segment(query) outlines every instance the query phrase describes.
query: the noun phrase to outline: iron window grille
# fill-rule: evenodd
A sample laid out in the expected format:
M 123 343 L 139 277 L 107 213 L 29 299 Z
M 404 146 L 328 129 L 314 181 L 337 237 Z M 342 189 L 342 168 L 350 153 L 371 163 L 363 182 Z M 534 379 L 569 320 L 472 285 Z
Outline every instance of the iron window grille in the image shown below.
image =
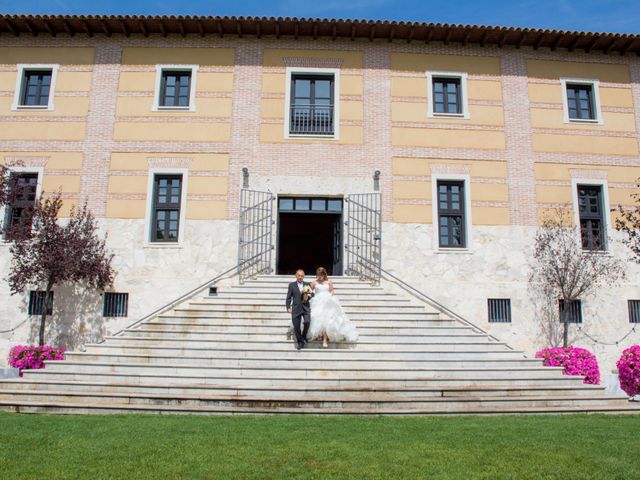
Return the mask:
M 188 108 L 190 104 L 192 73 L 190 70 L 186 71 L 163 70 L 161 79 L 159 107 L 169 107 L 167 108 L 179 107 Z
M 6 240 L 14 240 L 19 238 L 30 230 L 32 220 L 33 210 L 36 200 L 38 177 L 38 173 L 12 173 L 10 179 L 10 187 L 11 189 L 9 203 L 6 208 L 4 226 Z
M 597 120 L 596 115 L 594 96 L 594 87 L 590 84 L 575 84 L 567 83 L 566 87 L 567 103 L 569 119 L 574 120 Z
M 25 70 L 23 76 L 20 98 L 20 106 L 29 107 L 47 107 L 49 103 L 49 98 L 52 79 L 52 70 Z
M 577 323 L 581 324 L 583 320 L 581 300 L 574 300 L 570 305 L 568 311 L 567 319 L 567 323 Z M 561 324 L 563 321 L 563 316 L 565 309 L 565 304 L 564 300 L 560 299 L 559 302 L 559 317 Z
M 462 114 L 461 82 L 460 78 L 434 77 L 432 81 L 433 101 L 433 114 Z
M 334 75 L 291 75 L 291 92 L 289 133 L 296 135 L 318 135 L 325 136 L 334 135 L 335 131 L 334 125 L 335 85 Z
M 105 292 L 103 296 L 103 317 L 128 317 L 128 304 L 129 294 L 125 293 Z
M 640 300 L 628 300 L 629 320 L 630 323 L 640 323 Z
M 511 302 L 509 298 L 505 299 L 488 299 L 488 321 L 491 323 L 511 323 Z
M 582 248 L 586 250 L 605 250 L 605 233 L 603 217 L 602 198 L 602 186 L 578 185 L 578 202 Z
M 182 175 L 156 175 L 154 179 L 153 209 L 152 222 L 152 242 L 177 242 L 179 238 L 181 198 L 182 190 Z
M 465 215 L 464 181 L 437 181 L 438 208 L 439 246 L 446 248 L 466 248 Z
M 45 299 L 46 291 L 30 291 L 29 299 L 28 312 L 29 315 L 42 315 L 43 311 L 45 307 Z M 54 292 L 50 291 L 46 303 L 46 315 L 52 315 L 53 308 L 53 304 Z

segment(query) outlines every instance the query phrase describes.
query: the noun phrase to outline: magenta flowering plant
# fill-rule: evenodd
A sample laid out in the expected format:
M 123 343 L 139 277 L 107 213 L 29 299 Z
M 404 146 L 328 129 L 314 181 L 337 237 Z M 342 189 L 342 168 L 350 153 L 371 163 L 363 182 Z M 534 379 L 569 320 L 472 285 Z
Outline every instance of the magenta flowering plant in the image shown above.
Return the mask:
M 555 348 L 549 348 L 538 351 L 535 355 L 536 358 L 543 358 L 543 366 L 563 366 L 563 375 L 580 376 L 584 376 L 584 384 L 593 384 L 598 385 L 600 382 L 600 373 L 597 359 L 594 354 L 585 349 L 577 347 L 559 347 Z
M 64 360 L 64 352 L 67 350 L 63 347 L 44 346 L 37 346 L 17 345 L 11 348 L 8 357 L 8 362 L 11 367 L 20 369 L 21 371 L 27 369 L 39 369 L 44 368 L 44 364 L 45 360 Z
M 620 358 L 617 362 L 618 374 L 621 388 L 631 397 L 636 395 L 640 395 L 640 345 L 634 345 L 624 350 Z

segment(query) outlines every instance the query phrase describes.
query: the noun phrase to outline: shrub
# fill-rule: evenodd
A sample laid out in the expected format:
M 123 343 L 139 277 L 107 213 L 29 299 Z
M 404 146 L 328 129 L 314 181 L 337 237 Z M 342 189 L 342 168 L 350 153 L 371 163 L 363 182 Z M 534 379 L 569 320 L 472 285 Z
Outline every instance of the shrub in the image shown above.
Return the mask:
M 35 346 L 17 345 L 11 348 L 8 358 L 8 362 L 11 367 L 20 369 L 22 376 L 22 370 L 29 369 L 39 369 L 44 368 L 44 360 L 64 360 L 64 353 L 66 349 L 64 347 L 40 346 Z
M 640 394 L 640 345 L 634 345 L 624 350 L 620 358 L 616 364 L 618 369 L 618 373 L 621 387 L 630 397 Z
M 556 348 L 548 348 L 537 352 L 535 358 L 543 358 L 543 366 L 563 366 L 563 375 L 580 376 L 584 376 L 584 384 L 600 384 L 600 375 L 598 363 L 596 357 L 592 353 L 585 349 L 576 347 L 560 347 Z

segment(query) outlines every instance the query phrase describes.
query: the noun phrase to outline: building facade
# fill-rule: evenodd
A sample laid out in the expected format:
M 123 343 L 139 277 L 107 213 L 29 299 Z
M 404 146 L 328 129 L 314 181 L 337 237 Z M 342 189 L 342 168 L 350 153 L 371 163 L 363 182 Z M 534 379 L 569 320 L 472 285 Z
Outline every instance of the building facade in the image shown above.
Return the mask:
M 633 205 L 640 163 L 640 36 L 420 24 L 283 19 L 120 17 L 52 17 L 4 16 L 0 22 L 0 162 L 19 174 L 26 204 L 41 195 L 61 190 L 66 209 L 86 201 L 108 236 L 117 276 L 113 291 L 93 293 L 65 287 L 55 290 L 48 335 L 51 343 L 79 348 L 119 329 L 237 263 L 242 188 L 271 193 L 272 272 L 285 274 L 301 265 L 308 269 L 322 263 L 338 275 L 344 272 L 346 195 L 380 192 L 382 267 L 512 346 L 530 353 L 545 345 L 539 309 L 528 282 L 534 236 L 546 212 L 563 208 L 590 233 L 578 241 L 614 256 L 628 256 L 614 232 L 612 207 Z M 572 329 L 575 343 L 595 352 L 608 372 L 624 347 L 640 341 L 640 332 L 631 332 L 640 311 L 640 268 L 629 262 L 625 280 L 581 301 L 581 324 Z M 11 345 L 33 341 L 37 327 L 38 295 L 11 296 L 5 280 L 0 287 L 0 352 L 3 362 Z M 9 239 L 0 244 L 0 271 L 4 280 L 10 268 Z M 19 217 L 21 203 L 4 209 L 5 226 Z

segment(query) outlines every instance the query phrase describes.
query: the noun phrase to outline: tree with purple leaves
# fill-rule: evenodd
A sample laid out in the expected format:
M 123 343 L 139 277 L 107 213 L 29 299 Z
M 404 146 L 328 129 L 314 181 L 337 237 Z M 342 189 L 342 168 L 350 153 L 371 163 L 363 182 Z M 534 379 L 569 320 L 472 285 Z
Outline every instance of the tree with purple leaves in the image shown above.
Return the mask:
M 87 288 L 103 289 L 112 285 L 115 273 L 111 265 L 113 256 L 106 247 L 106 238 L 99 238 L 97 234 L 97 222 L 85 204 L 79 208 L 72 207 L 68 221 L 60 222 L 58 216 L 63 204 L 60 192 L 38 201 L 33 210 L 28 230 L 16 238 L 10 249 L 12 256 L 12 263 L 8 280 L 12 295 L 23 292 L 31 287 L 44 289 L 44 299 L 39 330 L 39 345 L 45 345 L 45 327 L 49 297 L 54 287 L 66 283 L 80 283 Z

